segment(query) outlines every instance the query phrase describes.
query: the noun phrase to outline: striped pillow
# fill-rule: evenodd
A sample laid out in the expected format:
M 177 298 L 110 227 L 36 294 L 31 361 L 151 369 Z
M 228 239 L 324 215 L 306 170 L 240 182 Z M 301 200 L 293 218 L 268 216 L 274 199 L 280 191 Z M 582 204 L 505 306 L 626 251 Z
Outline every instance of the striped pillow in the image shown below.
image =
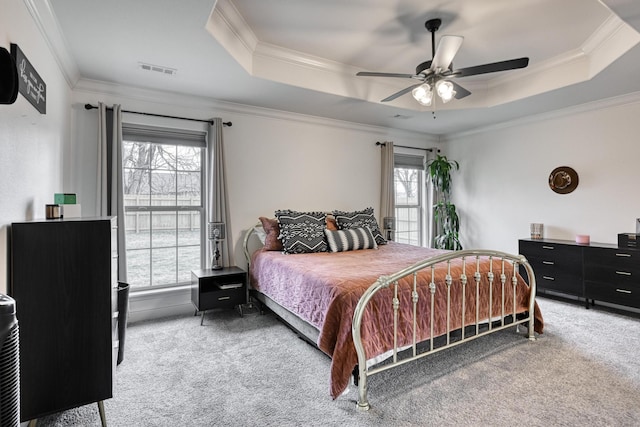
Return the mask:
M 377 249 L 378 246 L 370 228 L 365 226 L 365 227 L 341 230 L 334 230 L 324 229 L 328 245 L 331 252 L 338 252 L 365 249 Z
M 375 217 L 373 208 L 369 207 L 364 210 L 349 212 L 334 210 L 333 214 L 340 230 L 347 229 L 353 229 L 363 227 L 369 227 L 375 238 L 378 245 L 382 245 L 387 243 L 386 240 L 381 233 Z

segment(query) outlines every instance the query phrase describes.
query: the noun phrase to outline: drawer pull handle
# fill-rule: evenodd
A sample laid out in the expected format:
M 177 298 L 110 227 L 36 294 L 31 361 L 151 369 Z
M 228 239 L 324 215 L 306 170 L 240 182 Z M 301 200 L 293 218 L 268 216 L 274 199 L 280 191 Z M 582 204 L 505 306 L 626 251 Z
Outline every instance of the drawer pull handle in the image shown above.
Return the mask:
M 616 293 L 617 292 L 628 294 L 631 294 L 632 292 L 628 290 L 622 289 L 616 289 Z
M 553 277 L 547 276 L 543 276 L 543 279 L 550 280 L 554 281 L 556 279 Z
M 552 246 L 547 246 L 543 245 L 542 248 L 544 249 L 548 249 L 552 250 L 555 248 Z
M 622 271 L 616 271 L 616 274 L 621 275 L 627 276 L 631 276 L 632 274 L 633 273 Z
M 232 297 L 228 296 L 222 296 L 224 297 L 219 297 L 218 299 L 219 301 L 226 300 L 230 299 Z
M 554 262 L 550 261 L 543 261 L 543 264 L 550 265 L 554 265 Z
M 620 253 L 616 253 L 616 256 L 619 257 L 631 257 L 631 254 Z

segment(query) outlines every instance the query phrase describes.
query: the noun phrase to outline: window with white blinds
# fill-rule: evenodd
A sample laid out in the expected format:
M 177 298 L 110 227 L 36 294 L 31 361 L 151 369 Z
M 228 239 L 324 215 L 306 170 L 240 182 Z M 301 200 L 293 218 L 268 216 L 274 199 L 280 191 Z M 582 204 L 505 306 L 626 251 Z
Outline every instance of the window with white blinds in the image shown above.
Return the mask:
M 204 228 L 205 215 L 204 211 L 205 179 L 204 168 L 206 133 L 194 131 L 139 125 L 123 124 L 123 167 L 126 242 L 128 277 L 132 290 L 151 287 L 173 286 L 190 283 L 192 269 L 199 269 L 203 265 L 205 244 Z
M 424 156 L 398 153 L 394 153 L 395 212 L 396 220 L 396 229 L 394 236 L 394 241 L 415 245 L 423 245 L 424 236 L 425 212 L 424 200 L 425 190 Z

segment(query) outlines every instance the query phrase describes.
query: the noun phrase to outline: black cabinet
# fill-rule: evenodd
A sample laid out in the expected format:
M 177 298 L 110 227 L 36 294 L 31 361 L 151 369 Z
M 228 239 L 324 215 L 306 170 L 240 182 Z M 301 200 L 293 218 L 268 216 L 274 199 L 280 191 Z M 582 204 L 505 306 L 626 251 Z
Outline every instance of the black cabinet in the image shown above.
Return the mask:
M 640 308 L 640 251 L 614 247 L 608 248 L 586 247 L 584 253 L 585 298 L 604 301 L 622 305 Z
M 535 272 L 537 286 L 541 293 L 551 291 L 578 297 L 585 300 L 585 305 L 590 299 L 625 306 L 640 308 L 640 251 L 626 248 L 618 248 L 617 245 L 593 243 L 589 244 L 578 244 L 572 241 L 546 239 L 542 240 L 523 239 L 519 241 L 519 252 L 526 257 Z
M 247 283 L 246 272 L 238 267 L 232 266 L 218 270 L 208 269 L 192 270 L 191 293 L 191 299 L 196 309 L 196 313 L 202 311 L 203 317 L 206 310 L 218 308 L 232 308 L 236 306 L 240 307 L 247 302 Z
M 572 244 L 568 244 L 564 241 L 556 240 L 535 241 L 519 240 L 519 253 L 525 255 L 534 270 L 538 289 L 543 292 L 549 290 L 576 296 L 583 296 L 582 266 L 582 248 Z
M 117 346 L 116 315 L 117 264 L 116 225 L 115 218 L 78 219 L 14 222 L 11 227 L 10 294 L 15 299 L 20 331 L 20 388 L 21 420 L 25 421 L 86 404 L 105 400 L 112 397 L 112 384 Z

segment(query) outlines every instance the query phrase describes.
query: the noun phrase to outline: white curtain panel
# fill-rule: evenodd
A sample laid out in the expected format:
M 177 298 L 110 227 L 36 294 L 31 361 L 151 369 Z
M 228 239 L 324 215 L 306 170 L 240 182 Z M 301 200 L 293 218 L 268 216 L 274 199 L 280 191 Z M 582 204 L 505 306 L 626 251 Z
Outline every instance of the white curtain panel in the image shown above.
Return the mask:
M 208 222 L 221 222 L 225 224 L 226 232 L 226 239 L 220 242 L 221 246 L 221 251 L 219 264 L 225 267 L 234 265 L 234 257 L 232 252 L 231 229 L 226 178 L 224 149 L 223 136 L 223 123 L 221 118 L 213 118 L 213 124 L 209 128 L 207 144 L 208 204 Z
M 382 225 L 385 217 L 395 217 L 395 197 L 394 174 L 394 143 L 390 141 L 385 141 L 381 148 L 382 152 L 381 175 L 381 203 L 379 215 L 379 224 Z
M 112 108 L 112 114 L 107 114 L 107 106 L 101 101 L 98 106 L 98 135 L 96 211 L 98 216 L 117 216 L 118 238 L 118 281 L 127 283 L 127 274 L 125 230 L 123 176 L 122 137 L 122 122 L 121 105 L 115 104 Z M 111 133 L 107 132 L 108 128 L 111 128 Z

